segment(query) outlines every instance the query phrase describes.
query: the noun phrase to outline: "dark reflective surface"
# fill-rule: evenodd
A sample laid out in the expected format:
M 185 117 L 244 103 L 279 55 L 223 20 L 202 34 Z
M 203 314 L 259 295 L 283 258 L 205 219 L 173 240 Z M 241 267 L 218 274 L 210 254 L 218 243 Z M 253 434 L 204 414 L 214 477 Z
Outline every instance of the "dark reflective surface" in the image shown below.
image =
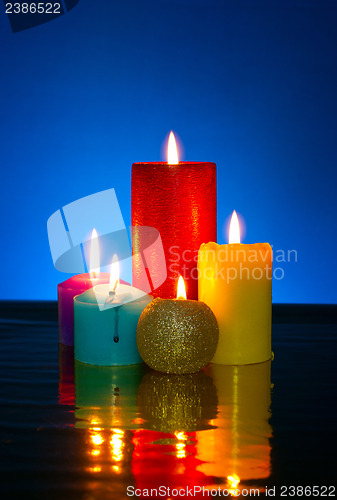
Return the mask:
M 200 486 L 207 488 L 227 488 L 233 496 L 235 488 L 258 488 L 262 496 L 266 486 L 334 484 L 336 465 L 336 424 L 335 407 L 336 385 L 336 307 L 278 306 L 274 312 L 273 343 L 275 358 L 273 362 L 241 367 L 228 367 L 212 364 L 199 374 L 167 376 L 149 370 L 144 365 L 116 368 L 95 367 L 73 362 L 73 350 L 57 344 L 58 337 L 55 304 L 39 304 L 9 303 L 0 305 L 1 319 L 0 373 L 2 478 L 1 483 L 4 498 L 71 498 L 84 499 L 126 498 L 127 486 L 150 489 L 162 486 L 173 488 Z

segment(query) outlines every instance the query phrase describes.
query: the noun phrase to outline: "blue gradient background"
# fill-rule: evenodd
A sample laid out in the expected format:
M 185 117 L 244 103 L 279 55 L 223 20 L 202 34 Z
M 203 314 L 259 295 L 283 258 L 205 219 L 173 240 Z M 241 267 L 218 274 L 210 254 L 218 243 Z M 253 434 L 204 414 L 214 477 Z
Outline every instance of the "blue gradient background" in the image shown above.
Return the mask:
M 285 278 L 274 282 L 274 302 L 336 302 L 336 175 L 337 3 L 331 0 L 273 1 L 204 0 L 100 1 L 81 0 L 75 8 L 60 18 L 35 28 L 13 34 L 2 4 L 0 14 L 1 207 L 1 299 L 56 299 L 56 284 L 67 277 L 53 268 L 45 222 L 56 209 L 81 197 L 112 187 L 116 190 L 126 224 L 130 224 L 130 177 L 132 162 L 161 160 L 162 141 L 170 129 L 176 130 L 183 142 L 186 160 L 213 161 L 218 164 L 218 242 L 228 241 L 222 227 L 234 207 L 244 217 L 247 230 L 244 242 L 269 241 L 277 249 L 297 249 L 299 262 L 284 263 Z

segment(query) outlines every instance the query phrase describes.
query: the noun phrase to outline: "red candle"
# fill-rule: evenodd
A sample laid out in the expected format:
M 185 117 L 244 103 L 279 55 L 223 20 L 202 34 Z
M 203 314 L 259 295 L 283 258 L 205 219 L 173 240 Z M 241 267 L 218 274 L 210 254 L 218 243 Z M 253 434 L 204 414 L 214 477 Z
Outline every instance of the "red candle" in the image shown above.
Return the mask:
M 168 162 L 134 163 L 132 167 L 132 215 L 133 237 L 133 285 L 156 297 L 167 298 L 174 298 L 176 294 L 176 282 L 179 274 L 183 276 L 186 284 L 188 299 L 197 300 L 198 294 L 198 285 L 197 254 L 201 244 L 217 240 L 216 203 L 216 164 L 208 162 L 179 162 L 173 133 L 171 131 L 168 149 Z M 143 230 L 144 227 L 156 228 L 160 235 L 165 255 L 165 270 L 162 264 L 158 265 L 158 247 L 151 245 L 151 234 Z

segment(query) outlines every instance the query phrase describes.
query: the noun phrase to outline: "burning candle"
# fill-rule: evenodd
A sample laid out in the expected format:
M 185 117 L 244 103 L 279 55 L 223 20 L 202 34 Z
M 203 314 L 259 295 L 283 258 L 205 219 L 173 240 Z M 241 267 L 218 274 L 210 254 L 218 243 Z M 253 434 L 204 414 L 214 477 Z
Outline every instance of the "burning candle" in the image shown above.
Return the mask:
M 146 305 L 154 298 L 135 287 L 119 283 L 119 262 L 115 255 L 111 263 L 110 283 L 95 285 L 90 289 L 74 298 L 75 359 L 87 364 L 107 366 L 130 365 L 142 362 L 137 349 L 136 340 L 136 330 L 139 317 Z
M 271 359 L 271 317 L 272 295 L 272 249 L 268 243 L 240 244 L 240 229 L 238 220 L 235 210 L 231 220 L 228 245 L 219 245 L 215 242 L 201 245 L 198 257 L 199 283 L 199 299 L 205 302 L 213 311 L 217 319 L 219 327 L 219 342 L 212 362 L 227 365 L 242 365 L 262 362 Z
M 74 276 L 57 285 L 58 297 L 58 311 L 59 333 L 59 343 L 70 346 L 74 346 L 74 311 L 73 300 L 74 296 L 82 293 L 96 284 L 109 283 L 110 273 L 100 273 L 99 239 L 96 230 L 93 229 L 91 238 L 90 255 L 90 273 L 85 273 Z
M 184 280 L 180 276 L 178 283 L 176 299 L 167 299 L 155 298 L 144 310 L 139 320 L 137 331 L 137 344 L 140 355 L 147 365 L 156 370 L 166 373 L 184 374 L 197 372 L 209 363 L 213 357 L 216 349 L 219 333 L 216 318 L 209 307 L 205 303 L 186 299 Z
M 132 215 L 133 237 L 133 284 L 147 292 L 153 291 L 153 296 L 174 299 L 177 276 L 181 274 L 185 280 L 188 298 L 197 300 L 198 287 L 197 282 L 197 255 L 200 244 L 216 240 L 217 234 L 216 193 L 216 164 L 207 162 L 180 162 L 173 133 L 171 131 L 168 147 L 168 163 L 161 162 L 147 163 L 134 163 L 132 167 Z M 160 234 L 165 254 L 166 266 L 164 274 L 155 252 L 145 252 L 149 245 L 142 232 L 142 226 L 156 228 Z

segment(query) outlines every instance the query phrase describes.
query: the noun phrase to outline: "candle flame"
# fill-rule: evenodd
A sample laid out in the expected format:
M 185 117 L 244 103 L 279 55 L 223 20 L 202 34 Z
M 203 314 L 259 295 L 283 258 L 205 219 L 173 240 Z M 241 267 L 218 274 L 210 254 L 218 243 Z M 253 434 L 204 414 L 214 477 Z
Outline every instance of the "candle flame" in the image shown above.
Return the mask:
M 91 238 L 90 253 L 90 278 L 93 279 L 98 278 L 100 273 L 100 259 L 99 244 L 99 240 L 96 229 L 94 228 L 92 232 Z
M 181 299 L 186 300 L 186 289 L 184 280 L 182 276 L 180 276 L 178 280 L 177 291 L 177 299 Z
M 175 137 L 172 131 L 171 131 L 169 136 L 168 143 L 168 149 L 167 153 L 168 155 L 168 159 L 167 163 L 171 165 L 175 165 L 179 163 L 177 146 L 176 143 Z
M 232 216 L 230 224 L 229 233 L 229 243 L 231 244 L 236 243 L 240 243 L 240 226 L 237 214 L 235 210 L 234 209 Z
M 119 282 L 119 262 L 118 258 L 116 254 L 114 254 L 112 259 L 110 271 L 110 283 L 109 290 L 113 292 L 117 293 Z

